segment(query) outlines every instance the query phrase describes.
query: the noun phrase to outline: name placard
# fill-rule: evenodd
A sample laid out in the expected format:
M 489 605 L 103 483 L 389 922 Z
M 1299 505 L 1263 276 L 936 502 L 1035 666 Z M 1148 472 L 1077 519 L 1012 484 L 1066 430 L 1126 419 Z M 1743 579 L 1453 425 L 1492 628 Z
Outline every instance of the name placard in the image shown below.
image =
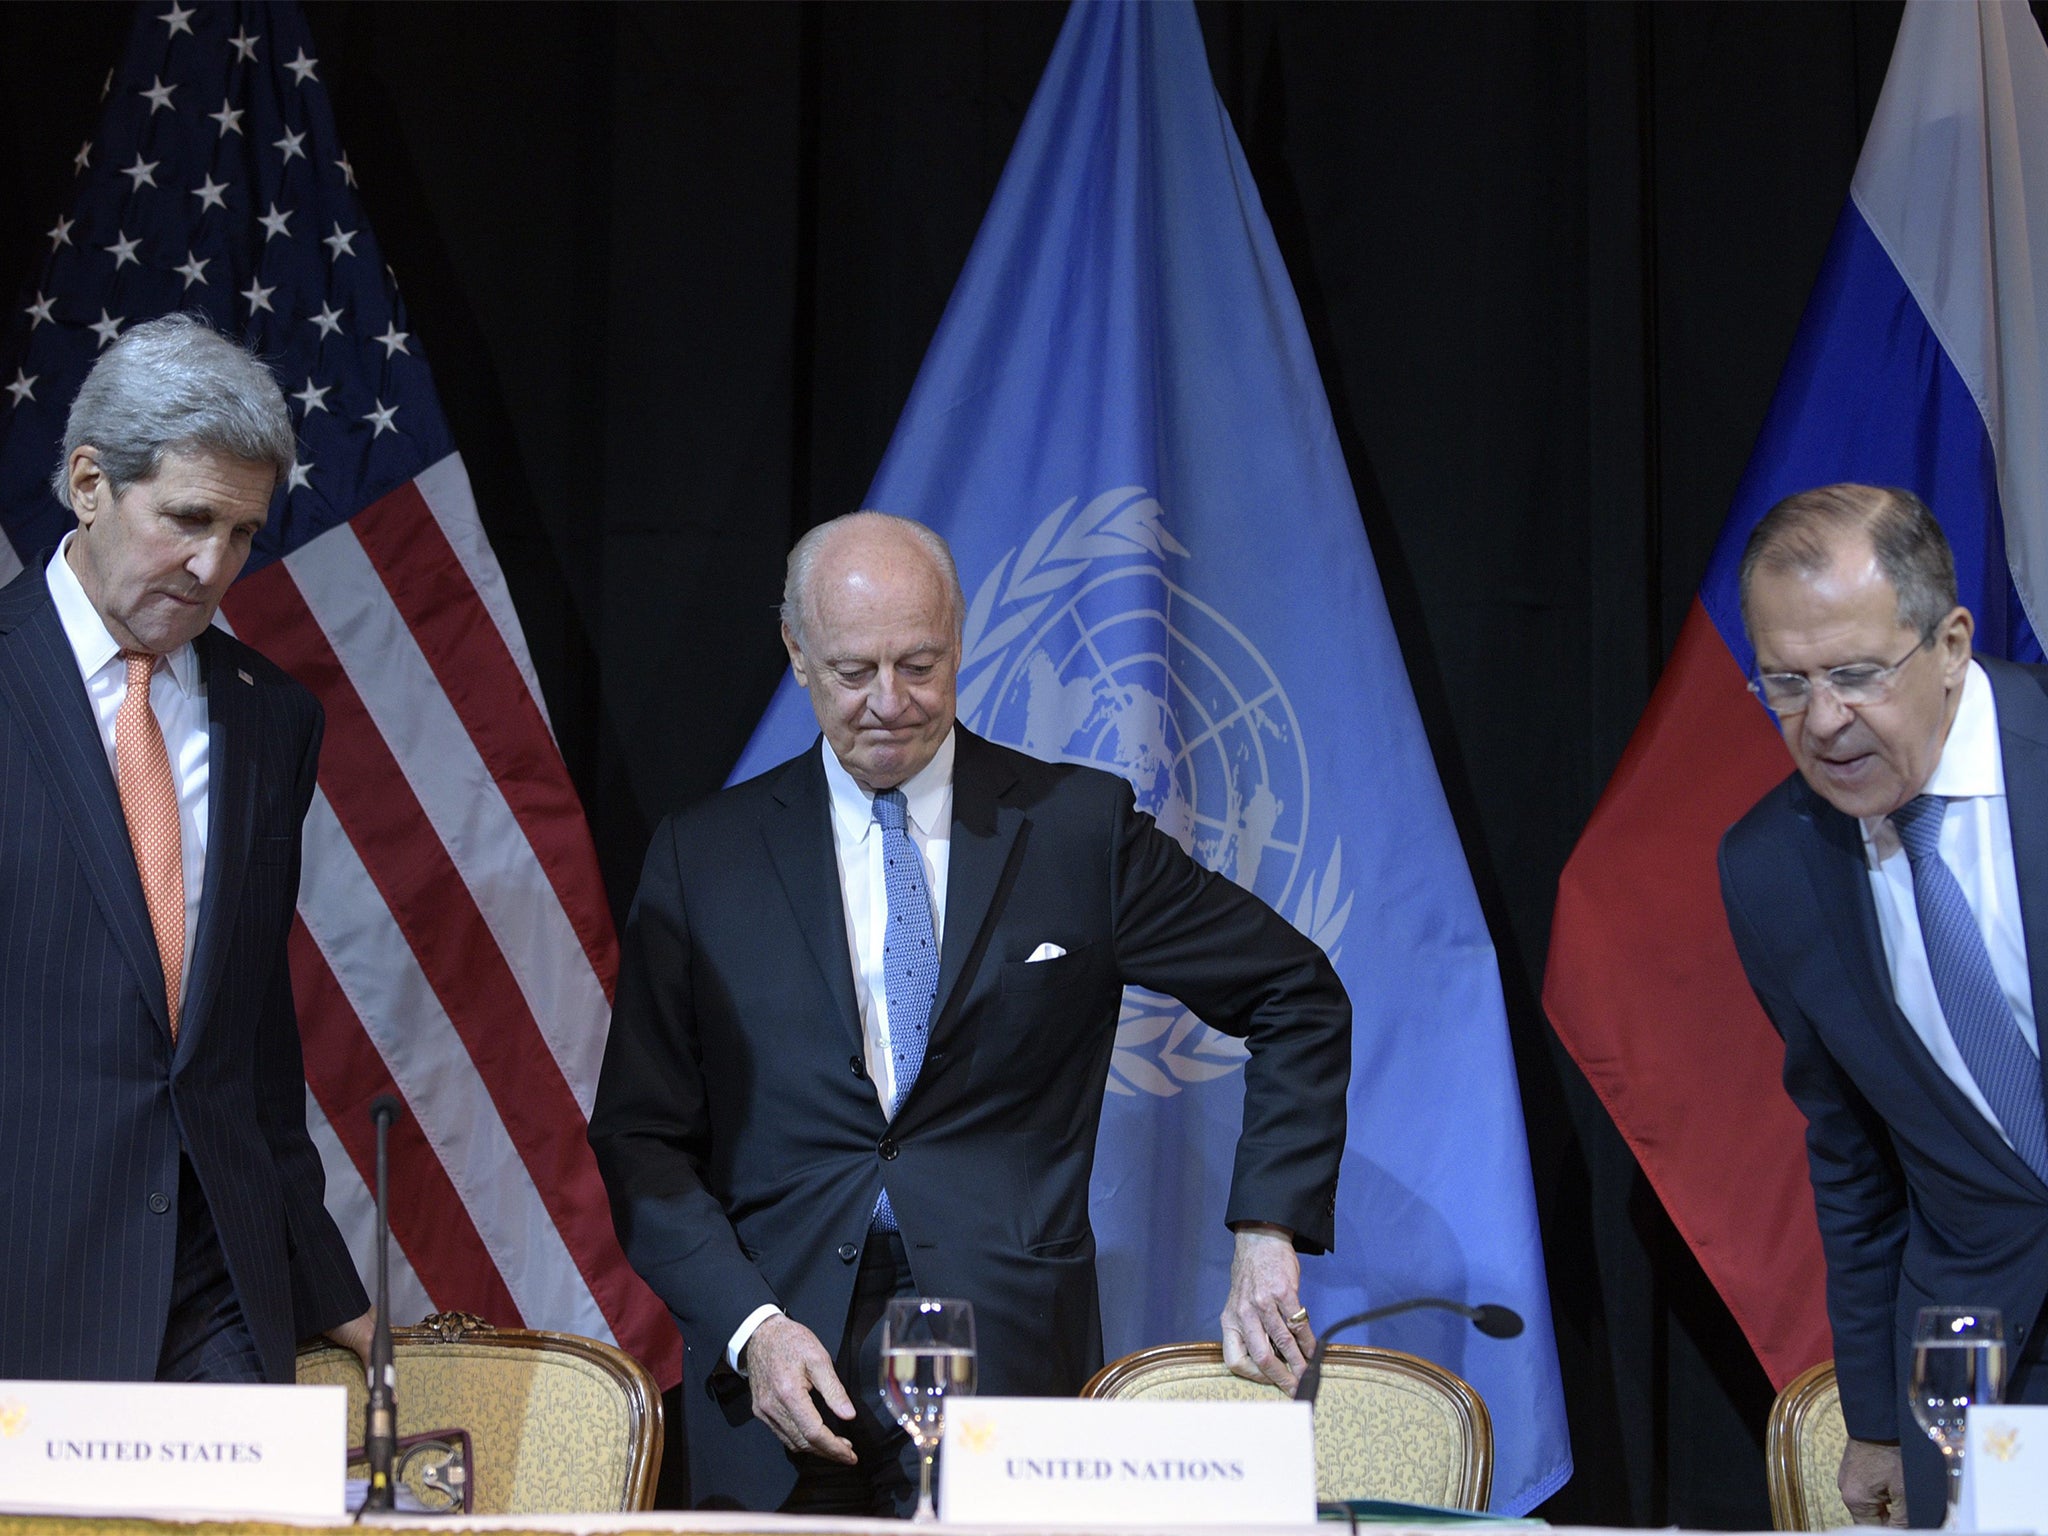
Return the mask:
M 338 1386 L 266 1386 L 0 1380 L 0 1508 L 23 1511 L 113 1513 L 213 1513 L 281 1517 L 337 1517 L 344 1514 L 346 1391 Z
M 1967 1410 L 1963 1482 L 1958 1509 L 1958 1528 L 1965 1531 L 2048 1532 L 2048 1406 L 1990 1406 Z
M 1305 1403 L 1164 1402 L 1038 1398 L 955 1399 L 948 1406 L 938 1470 L 941 1515 L 947 1521 L 992 1525 L 1065 1523 L 1179 1525 L 1311 1524 L 1316 1516 L 1312 1406 Z

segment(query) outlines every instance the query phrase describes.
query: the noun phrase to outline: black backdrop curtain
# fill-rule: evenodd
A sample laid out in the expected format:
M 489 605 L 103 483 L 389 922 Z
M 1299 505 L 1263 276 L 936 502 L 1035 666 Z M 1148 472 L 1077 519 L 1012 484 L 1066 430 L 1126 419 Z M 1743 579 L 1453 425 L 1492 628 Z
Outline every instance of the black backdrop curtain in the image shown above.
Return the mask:
M 1843 198 L 1898 26 L 1897 4 L 1214 4 L 1200 6 L 1210 54 L 1304 306 L 1406 660 L 1499 952 L 1524 1090 L 1578 1473 L 1543 1512 L 1558 1521 L 1760 1528 L 1767 1524 L 1760 1445 L 1770 1386 L 1543 1017 L 1538 999 L 1556 877 L 1645 703 L 1702 570 Z M 371 217 L 428 352 L 622 913 L 653 818 L 721 783 L 783 665 L 772 618 L 785 549 L 811 523 L 859 505 L 971 241 L 1064 13 L 1052 4 L 372 4 L 308 3 L 321 69 Z M 33 275 L 132 14 L 124 5 L 0 5 L 0 294 Z

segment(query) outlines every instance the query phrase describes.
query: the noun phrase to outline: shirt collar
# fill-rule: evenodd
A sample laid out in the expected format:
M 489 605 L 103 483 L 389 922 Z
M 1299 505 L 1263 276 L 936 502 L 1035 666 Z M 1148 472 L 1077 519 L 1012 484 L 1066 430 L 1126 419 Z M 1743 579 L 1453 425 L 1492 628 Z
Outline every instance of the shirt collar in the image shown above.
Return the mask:
M 2004 795 L 2005 785 L 1995 703 L 1988 676 L 1974 659 L 1968 664 L 1962 695 L 1939 761 L 1922 792 L 1955 798 Z
M 908 821 L 927 839 L 949 830 L 951 789 L 956 743 L 956 729 L 950 729 L 930 762 L 900 787 L 905 795 Z M 834 818 L 844 841 L 860 842 L 873 824 L 873 793 L 862 789 L 838 760 L 827 739 L 822 741 L 820 747 Z M 949 825 L 938 825 L 943 817 Z
M 82 678 L 89 681 L 118 658 L 120 649 L 83 587 L 65 555 L 77 533 L 75 529 L 66 534 L 46 568 L 46 581 Z M 166 669 L 182 691 L 192 695 L 197 689 L 197 664 L 193 645 L 186 642 L 167 655 Z
M 1921 792 L 1954 799 L 2004 796 L 2006 792 L 1995 700 L 1987 674 L 1974 659 L 1968 663 L 1961 696 L 1938 762 Z M 1879 861 L 1900 846 L 1888 817 L 1858 818 L 1867 850 Z

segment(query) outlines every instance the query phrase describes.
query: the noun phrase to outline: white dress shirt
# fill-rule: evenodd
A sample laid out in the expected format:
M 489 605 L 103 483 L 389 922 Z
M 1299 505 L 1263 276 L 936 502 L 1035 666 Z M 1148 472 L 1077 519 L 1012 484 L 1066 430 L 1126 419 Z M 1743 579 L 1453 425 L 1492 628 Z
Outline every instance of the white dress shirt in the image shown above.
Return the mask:
M 203 888 L 207 826 L 210 732 L 206 695 L 193 646 L 188 642 L 167 655 L 151 678 L 151 702 L 163 736 L 177 791 L 185 900 L 183 991 L 188 988 Z M 127 664 L 66 556 L 76 530 L 66 535 L 46 568 L 46 581 L 92 706 L 110 769 L 118 786 L 115 728 L 117 714 L 127 692 Z
M 888 912 L 881 829 L 873 817 L 874 794 L 860 787 L 838 760 L 827 741 L 819 744 L 830 798 L 833 841 L 857 1003 L 861 1017 L 867 1073 L 886 1116 L 894 1117 L 897 1058 L 892 1050 L 883 965 L 883 946 Z M 907 830 L 922 859 L 933 908 L 934 941 L 942 944 L 950 849 L 956 733 L 950 730 L 929 764 L 901 786 L 907 803 Z M 729 1343 L 726 1359 L 737 1371 L 746 1343 L 763 1320 L 782 1309 L 766 1304 L 744 1319 Z
M 2027 1043 L 2038 1057 L 2039 1048 L 1994 698 L 1988 677 L 1974 661 L 1969 664 L 1961 698 L 1938 763 L 1922 792 L 1949 797 L 1939 845 L 1979 923 L 1996 976 Z M 1862 818 L 1861 825 L 1880 930 L 1897 1004 L 1940 1068 L 2010 1144 L 1953 1039 L 1936 994 L 1921 932 L 1909 858 L 1888 818 Z

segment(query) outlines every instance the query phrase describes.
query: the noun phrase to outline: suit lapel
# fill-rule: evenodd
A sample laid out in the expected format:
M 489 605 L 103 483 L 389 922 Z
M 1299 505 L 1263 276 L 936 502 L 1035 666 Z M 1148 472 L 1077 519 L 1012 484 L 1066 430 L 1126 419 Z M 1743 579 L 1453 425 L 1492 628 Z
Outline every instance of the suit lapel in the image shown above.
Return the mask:
M 2022 1183 L 2037 1187 L 2039 1180 L 1941 1068 L 1896 1003 L 1870 883 L 1869 869 L 1858 822 L 1828 805 L 1802 783 L 1798 789 L 1801 815 L 1811 818 L 1817 835 L 1805 841 L 1806 860 L 1815 888 L 1817 913 L 1854 913 L 1851 924 L 1829 924 L 1845 969 L 1854 982 L 1863 1017 L 1887 1037 L 1895 1055 L 1908 1064 L 1926 1097 L 1979 1153 Z
M 773 864 L 823 986 L 830 995 L 854 1050 L 864 1051 L 864 1040 L 846 937 L 846 924 L 832 839 L 829 798 L 818 743 L 788 766 L 771 792 L 780 807 L 761 828 Z
M 209 723 L 207 844 L 199 915 L 180 1033 L 181 1052 L 189 1050 L 204 1027 L 216 992 L 248 861 L 256 799 L 252 761 L 260 733 L 261 702 L 258 689 L 222 659 L 216 634 L 209 628 L 195 644 L 201 682 L 206 691 Z
M 117 789 L 77 664 L 48 590 L 41 563 L 34 563 L 0 594 L 0 685 L 55 801 L 60 807 L 93 894 L 161 1027 L 169 1029 L 163 973 Z
M 1021 810 L 1002 801 L 1015 779 L 979 738 L 956 726 L 956 752 L 946 908 L 940 971 L 930 1040 L 933 1049 L 958 1016 L 964 982 L 982 951 L 1012 851 L 1025 821 Z
M 2007 799 L 2007 810 L 2031 981 L 2037 1037 L 2048 1036 L 2048 980 L 2043 974 L 2048 962 L 2048 702 L 2032 675 L 1993 662 L 1985 665 L 1996 701 Z M 2048 1067 L 2044 1067 L 2044 1092 L 2048 1092 Z
M 1801 783 L 1799 814 L 1810 821 L 1816 835 L 1803 844 L 1809 876 L 1815 888 L 1815 913 L 1852 914 L 1849 924 L 1827 923 L 1846 971 L 1855 985 L 1860 1012 L 1876 1028 L 1891 1035 L 1893 1044 L 1921 1073 L 1929 1092 L 1953 1094 L 1966 1110 L 1970 1108 L 1932 1060 L 1895 1001 L 1869 880 L 1869 872 L 1858 823 L 1828 805 Z

